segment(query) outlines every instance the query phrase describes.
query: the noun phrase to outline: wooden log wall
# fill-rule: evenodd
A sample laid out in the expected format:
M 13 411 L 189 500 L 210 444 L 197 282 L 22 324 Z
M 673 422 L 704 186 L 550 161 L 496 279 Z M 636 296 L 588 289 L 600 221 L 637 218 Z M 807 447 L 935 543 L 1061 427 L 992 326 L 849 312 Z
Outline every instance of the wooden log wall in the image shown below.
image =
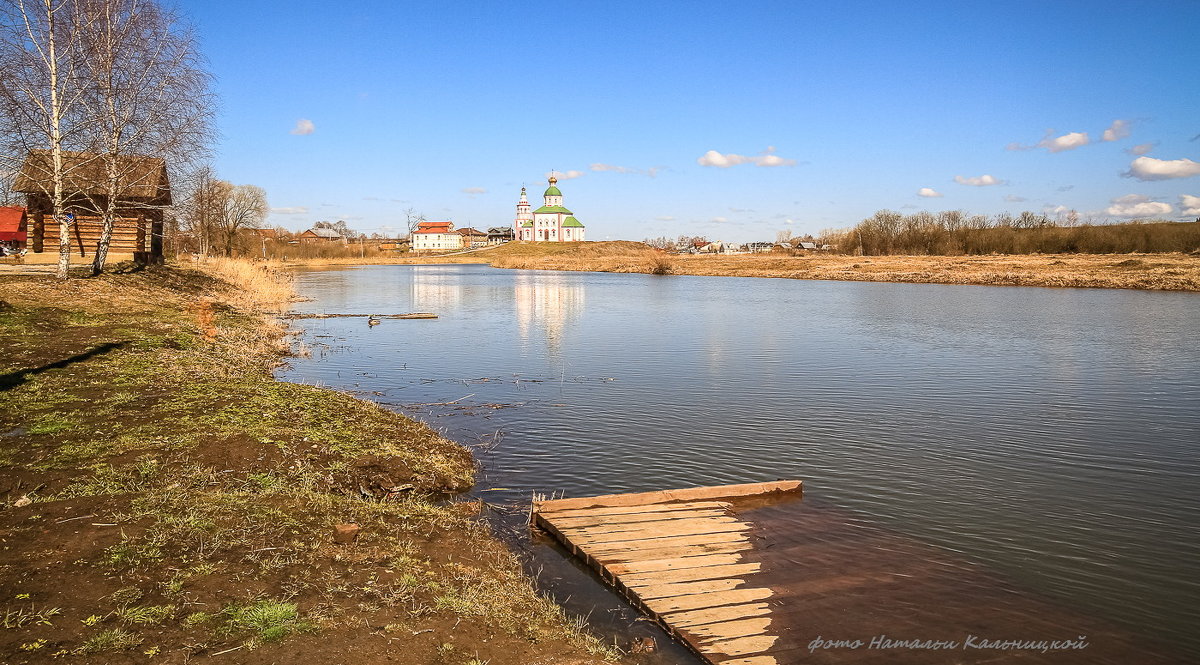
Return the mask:
M 132 218 L 117 218 L 113 231 L 109 252 L 114 254 L 152 252 L 152 221 L 143 216 Z M 77 215 L 70 229 L 71 236 L 72 254 L 80 256 L 92 256 L 97 250 L 103 227 L 102 217 Z M 29 245 L 33 252 L 46 251 L 53 252 L 57 251 L 59 240 L 59 224 L 51 215 L 44 215 L 39 223 L 31 223 Z

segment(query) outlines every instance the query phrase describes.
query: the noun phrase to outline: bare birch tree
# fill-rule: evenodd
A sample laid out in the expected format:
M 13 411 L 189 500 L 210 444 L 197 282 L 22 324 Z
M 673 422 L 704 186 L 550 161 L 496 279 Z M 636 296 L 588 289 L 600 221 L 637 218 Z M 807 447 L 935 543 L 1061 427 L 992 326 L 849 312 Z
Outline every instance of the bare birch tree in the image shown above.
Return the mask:
M 79 23 L 73 20 L 73 0 L 0 0 L 0 139 L 4 143 L 0 156 L 10 167 L 21 162 L 34 148 L 49 149 L 49 173 L 39 174 L 43 189 L 50 201 L 52 214 L 59 226 L 59 256 L 57 277 L 67 279 L 70 257 L 70 226 L 65 204 L 76 192 L 67 191 L 67 170 L 64 166 L 64 150 L 88 148 L 79 118 L 84 88 L 77 55 Z
M 190 31 L 181 27 L 178 17 L 160 7 L 155 0 L 76 0 L 75 15 L 81 61 L 77 67 L 88 76 L 84 106 L 97 135 L 94 139 L 104 163 L 104 180 L 92 202 L 102 217 L 101 237 L 93 260 L 93 275 L 102 272 L 111 241 L 114 222 L 121 209 L 135 207 L 139 204 L 122 198 L 124 184 L 138 167 L 138 159 L 121 159 L 136 154 L 164 158 L 177 174 L 204 157 L 211 136 L 212 96 L 209 90 L 210 79 Z

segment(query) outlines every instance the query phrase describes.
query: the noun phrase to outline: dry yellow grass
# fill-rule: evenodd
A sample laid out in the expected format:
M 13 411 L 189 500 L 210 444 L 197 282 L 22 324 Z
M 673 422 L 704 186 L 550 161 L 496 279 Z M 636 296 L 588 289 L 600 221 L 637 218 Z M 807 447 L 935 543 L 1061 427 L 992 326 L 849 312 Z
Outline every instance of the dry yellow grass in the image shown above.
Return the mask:
M 282 268 L 282 263 L 271 261 L 252 261 L 244 259 L 215 257 L 206 257 L 198 260 L 193 264 L 196 268 L 213 275 L 236 287 L 236 291 L 229 296 L 239 305 L 247 309 L 262 309 L 280 311 L 287 308 L 296 296 L 293 286 L 294 278 Z
M 1176 253 L 1161 254 L 930 256 L 869 256 L 821 255 L 791 256 L 776 254 L 728 255 L 671 255 L 658 252 L 640 243 L 618 242 L 552 246 L 548 244 L 506 246 L 489 255 L 493 266 L 508 268 L 622 272 L 685 275 L 761 277 L 832 280 L 1023 286 L 1114 288 L 1158 290 L 1200 291 L 1200 255 Z
M 1111 288 L 1192 291 L 1200 291 L 1200 255 L 1175 254 L 1077 255 L 917 256 L 812 256 L 778 257 L 770 255 L 718 256 L 695 255 L 671 257 L 671 274 L 718 275 L 864 281 L 1022 286 Z

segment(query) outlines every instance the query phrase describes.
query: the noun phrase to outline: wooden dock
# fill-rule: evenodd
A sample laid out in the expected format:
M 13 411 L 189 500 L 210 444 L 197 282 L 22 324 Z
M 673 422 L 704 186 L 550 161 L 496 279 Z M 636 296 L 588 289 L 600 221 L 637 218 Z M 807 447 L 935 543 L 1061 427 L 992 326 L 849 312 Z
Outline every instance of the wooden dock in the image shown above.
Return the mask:
M 774 665 L 777 660 L 765 654 L 780 638 L 770 633 L 767 602 L 775 595 L 770 587 L 756 585 L 753 578 L 762 568 L 761 562 L 744 560 L 755 548 L 750 536 L 751 525 L 734 515 L 730 498 L 802 492 L 802 481 L 796 480 L 535 502 L 533 515 L 535 525 L 551 533 L 663 627 L 710 663 L 724 662 L 730 665 Z
M 913 663 L 988 663 L 1015 658 L 1023 663 L 1072 664 L 1174 663 L 1184 661 L 1104 620 L 1067 609 L 994 576 L 960 556 L 870 524 L 837 508 L 768 498 L 800 497 L 800 480 L 534 502 L 533 524 L 549 533 L 648 616 L 707 663 L 726 665 L 782 665 L 794 663 Z M 1072 640 L 1086 635 L 1085 649 L 1001 651 L 963 646 L 966 639 Z M 955 642 L 958 647 L 939 650 L 869 641 L 877 639 Z M 820 640 L 862 640 L 861 645 L 820 646 Z

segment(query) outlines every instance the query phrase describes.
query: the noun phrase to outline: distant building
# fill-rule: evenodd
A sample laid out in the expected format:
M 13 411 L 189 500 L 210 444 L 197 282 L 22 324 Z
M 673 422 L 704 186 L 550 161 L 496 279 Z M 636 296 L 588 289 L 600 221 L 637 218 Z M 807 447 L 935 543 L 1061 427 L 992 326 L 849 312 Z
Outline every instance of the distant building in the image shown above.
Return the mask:
M 772 251 L 774 244 L 769 242 L 752 242 L 745 245 L 748 252 L 755 253 L 760 253 Z
M 572 212 L 562 205 L 562 194 L 556 185 L 557 179 L 552 176 L 548 179 L 549 186 L 544 193 L 544 205 L 536 210 L 531 211 L 524 186 L 521 190 L 514 227 L 517 238 L 524 241 L 539 242 L 566 242 L 583 241 L 585 237 L 585 226 L 574 217 Z
M 486 245 L 488 240 L 488 234 L 473 228 L 469 227 L 454 231 L 463 237 L 463 247 L 474 247 Z
M 453 230 L 453 223 L 449 221 L 425 221 L 418 224 L 417 230 L 412 233 L 411 238 L 413 251 L 443 251 L 459 249 L 463 247 L 464 237 Z
M 302 243 L 323 242 L 330 242 L 343 240 L 342 236 L 332 229 L 322 228 L 312 228 L 300 234 L 299 238 Z
M 512 241 L 515 237 L 514 230 L 508 227 L 492 227 L 488 229 L 487 238 L 487 244 L 501 244 Z

